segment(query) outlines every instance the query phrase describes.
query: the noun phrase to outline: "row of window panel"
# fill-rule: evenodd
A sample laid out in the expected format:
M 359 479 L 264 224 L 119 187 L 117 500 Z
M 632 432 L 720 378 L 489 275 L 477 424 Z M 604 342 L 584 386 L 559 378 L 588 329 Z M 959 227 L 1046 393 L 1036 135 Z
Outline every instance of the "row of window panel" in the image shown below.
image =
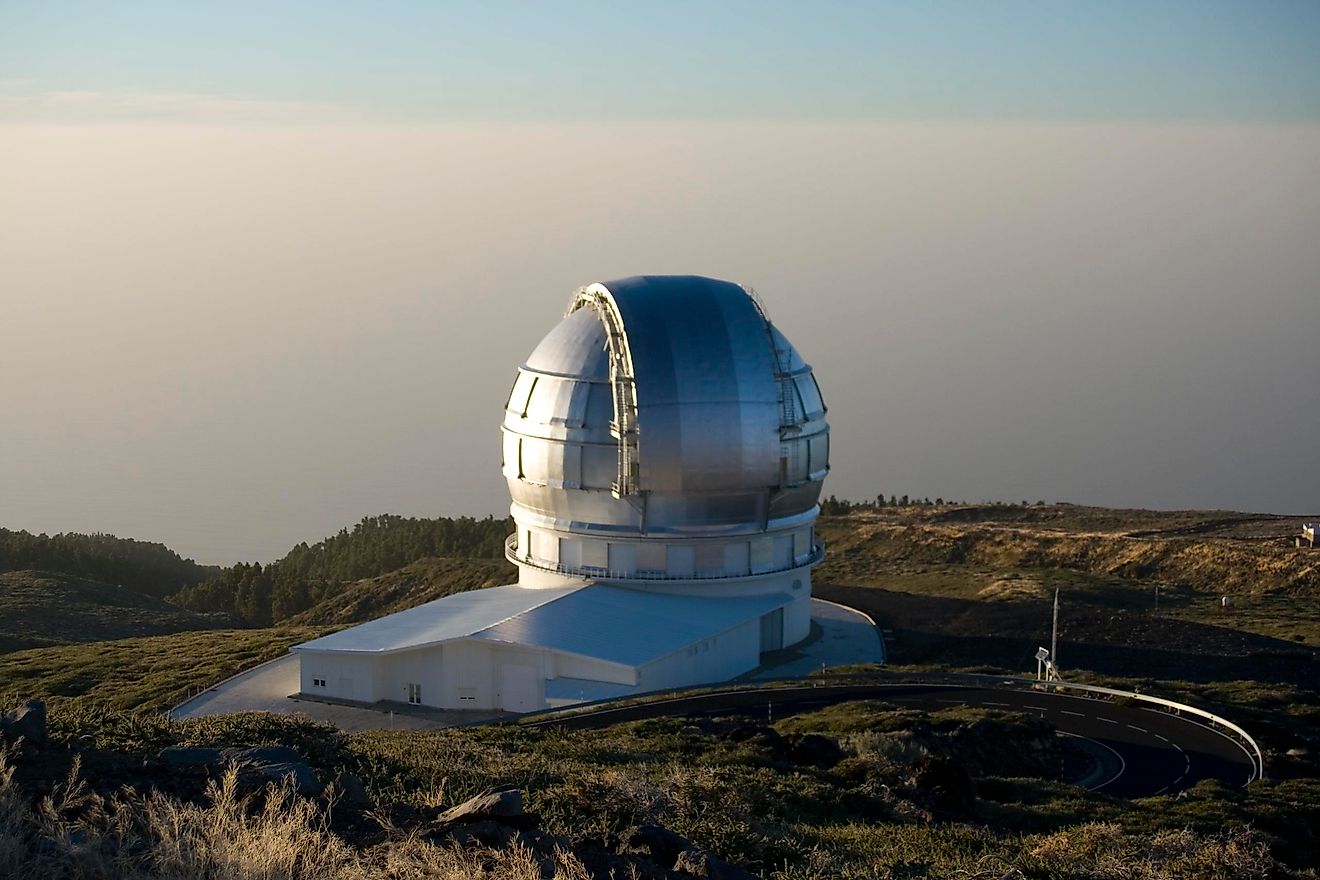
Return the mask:
M 504 432 L 502 466 L 506 478 L 518 478 L 534 484 L 568 488 L 609 489 L 618 477 L 618 451 L 616 446 L 575 444 L 536 438 L 527 438 L 511 432 Z M 829 436 L 826 431 L 816 435 L 786 440 L 781 443 L 780 481 L 784 486 L 803 482 L 825 472 L 829 461 Z
M 652 542 L 613 542 L 571 539 L 523 528 L 519 533 L 517 556 L 523 559 L 554 564 L 570 570 L 596 570 L 618 574 L 689 576 L 694 575 L 759 573 L 780 570 L 806 562 L 813 551 L 811 531 L 731 542 L 703 542 L 679 545 L 669 545 Z
M 816 475 L 828 471 L 829 455 L 829 438 L 828 431 L 807 437 L 792 438 L 781 443 L 781 485 L 792 485 L 804 482 Z
M 519 371 L 506 405 L 507 412 L 536 424 L 561 424 L 571 427 L 580 427 L 587 424 L 607 425 L 613 416 L 613 403 L 610 385 Z M 812 372 L 782 378 L 779 392 L 787 424 L 797 424 L 824 416 L 826 409 L 819 387 Z
M 561 424 L 570 427 L 581 427 L 587 424 L 608 425 L 613 415 L 613 405 L 609 384 L 586 382 L 519 371 L 506 406 L 507 413 L 537 424 Z
M 534 484 L 570 488 L 610 489 L 618 475 L 618 451 L 616 446 L 584 445 L 522 437 L 506 431 L 503 438 L 503 473 L 508 478 L 519 478 Z

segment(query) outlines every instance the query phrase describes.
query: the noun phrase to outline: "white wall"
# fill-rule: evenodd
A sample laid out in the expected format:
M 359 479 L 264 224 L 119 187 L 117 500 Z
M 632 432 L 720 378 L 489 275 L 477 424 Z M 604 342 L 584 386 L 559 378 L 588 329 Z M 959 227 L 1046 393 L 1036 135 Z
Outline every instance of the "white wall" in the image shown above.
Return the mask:
M 300 663 L 300 691 L 309 695 L 371 703 L 381 698 L 380 693 L 383 679 L 380 657 L 366 655 L 313 651 L 299 651 Z M 325 686 L 313 685 L 313 679 L 325 680 Z
M 421 685 L 422 705 L 436 708 L 485 710 L 507 708 L 506 697 L 502 692 L 505 667 L 514 666 L 533 669 L 536 679 L 534 706 L 521 708 L 544 708 L 544 680 L 555 675 L 555 657 L 548 651 L 491 643 L 473 639 L 450 642 L 443 645 L 402 652 L 379 658 L 381 681 L 377 698 L 406 704 L 409 683 Z
M 558 653 L 554 655 L 556 677 L 574 678 L 630 685 L 637 685 L 637 668 L 620 664 L 569 654 Z
M 755 668 L 760 663 L 760 616 L 719 635 L 708 638 L 640 667 L 638 674 L 638 684 L 643 691 L 649 691 L 701 683 L 725 681 Z

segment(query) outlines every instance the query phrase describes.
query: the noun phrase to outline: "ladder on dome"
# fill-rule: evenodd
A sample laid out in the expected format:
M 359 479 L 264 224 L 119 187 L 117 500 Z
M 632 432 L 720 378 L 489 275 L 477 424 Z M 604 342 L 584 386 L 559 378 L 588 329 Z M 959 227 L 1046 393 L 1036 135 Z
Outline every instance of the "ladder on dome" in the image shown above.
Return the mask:
M 617 440 L 617 475 L 611 487 L 612 494 L 619 498 L 639 494 L 638 479 L 639 475 L 638 454 L 637 400 L 630 351 L 620 316 L 614 304 L 607 294 L 585 288 L 578 293 L 570 312 L 583 305 L 593 308 L 601 318 L 606 334 L 614 414 L 610 424 L 611 436 Z
M 795 433 L 800 421 L 798 414 L 796 389 L 791 374 L 791 365 L 786 362 L 786 354 L 776 343 L 771 321 L 760 297 L 751 286 L 742 285 L 743 290 L 751 301 L 762 320 L 775 364 L 775 376 L 780 414 L 780 425 L 781 435 L 785 433 Z

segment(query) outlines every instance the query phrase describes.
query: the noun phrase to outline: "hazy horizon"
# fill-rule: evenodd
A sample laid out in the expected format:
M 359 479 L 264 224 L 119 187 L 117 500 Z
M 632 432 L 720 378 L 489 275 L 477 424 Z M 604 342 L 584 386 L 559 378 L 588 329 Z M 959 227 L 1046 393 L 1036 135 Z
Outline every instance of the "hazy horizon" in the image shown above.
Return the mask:
M 269 560 L 373 513 L 500 515 L 508 501 L 498 467 L 500 411 L 516 367 L 557 320 L 577 285 L 627 274 L 690 272 L 734 279 L 758 289 L 774 319 L 816 367 L 831 412 L 835 468 L 825 492 L 858 499 L 888 494 L 1308 513 L 1317 509 L 1317 477 L 1302 466 L 1320 409 L 1315 328 L 1320 126 L 781 125 L 419 126 L 413 127 L 10 126 L 4 130 L 0 260 L 10 268 L 0 338 L 4 440 L 0 525 L 37 531 L 104 531 L 163 542 L 200 561 Z
M 582 284 L 638 273 L 700 273 L 752 285 L 818 375 L 831 412 L 834 469 L 824 492 L 858 500 L 886 494 L 1313 514 L 1320 510 L 1320 344 L 1320 5 L 1180 2 L 1040 8 L 1037 3 L 609 4 L 308 4 L 16 3 L 0 10 L 0 527 L 38 531 L 99 531 L 161 542 L 201 562 L 268 561 L 374 514 L 500 516 L 507 508 L 497 429 L 513 373 Z

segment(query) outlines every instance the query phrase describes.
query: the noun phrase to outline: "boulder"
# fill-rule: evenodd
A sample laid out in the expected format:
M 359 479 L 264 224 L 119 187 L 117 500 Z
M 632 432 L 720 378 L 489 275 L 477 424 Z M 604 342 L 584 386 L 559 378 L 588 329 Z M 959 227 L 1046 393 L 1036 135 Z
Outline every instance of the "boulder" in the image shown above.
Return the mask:
M 739 867 L 732 865 L 702 849 L 690 849 L 679 854 L 673 867 L 676 871 L 685 873 L 704 880 L 760 880 L 756 876 Z
M 789 757 L 797 764 L 827 770 L 833 767 L 845 758 L 845 753 L 836 740 L 819 734 L 807 734 L 788 738 L 790 744 Z
M 696 848 L 692 841 L 658 824 L 646 824 L 638 827 L 629 835 L 628 844 L 634 847 L 644 847 L 649 851 L 652 861 L 664 868 L 672 869 L 682 853 Z
M 428 835 L 429 839 L 437 843 L 451 842 L 466 849 L 479 848 L 503 848 L 513 843 L 520 831 L 492 819 L 485 819 L 467 823 L 444 831 Z
M 181 768 L 200 767 L 219 767 L 233 763 L 263 779 L 279 783 L 291 776 L 298 794 L 312 796 L 320 794 L 324 788 L 303 758 L 293 749 L 282 746 L 244 748 L 222 748 L 171 746 L 161 751 L 159 757 L 168 767 Z
M 935 811 L 949 817 L 967 817 L 975 814 L 976 800 L 971 780 L 966 771 L 950 760 L 928 756 L 922 758 L 914 765 L 908 784 L 925 793 Z
M 351 773 L 339 773 L 334 780 L 334 788 L 341 793 L 343 802 L 348 805 L 364 809 L 370 809 L 373 805 L 373 800 L 359 777 Z
M 503 788 L 476 796 L 439 814 L 434 821 L 443 825 L 467 824 L 492 820 L 514 828 L 532 828 L 539 824 L 539 816 L 524 812 L 524 799 L 521 791 L 515 788 Z
M 39 700 L 31 699 L 15 710 L 6 713 L 0 719 L 0 738 L 11 743 L 21 738 L 27 743 L 39 747 L 46 745 L 48 741 L 47 732 L 47 714 L 45 704 Z

